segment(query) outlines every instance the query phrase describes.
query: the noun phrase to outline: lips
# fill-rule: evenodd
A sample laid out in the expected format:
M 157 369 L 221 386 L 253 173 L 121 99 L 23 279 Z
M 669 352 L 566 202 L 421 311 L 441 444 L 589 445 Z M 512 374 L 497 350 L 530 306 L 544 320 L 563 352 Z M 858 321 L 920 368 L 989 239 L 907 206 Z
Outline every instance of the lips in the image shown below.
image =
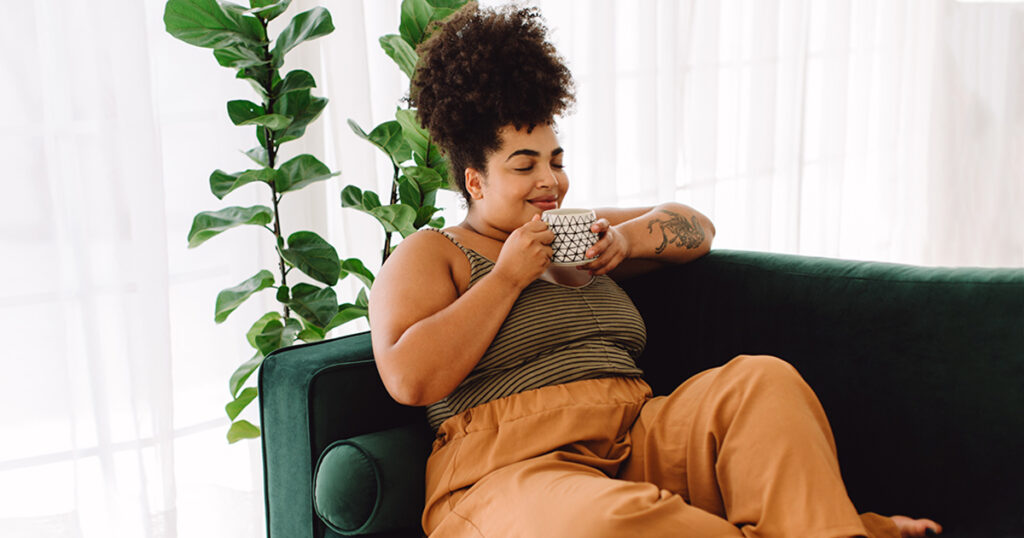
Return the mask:
M 543 211 L 555 209 L 558 207 L 557 197 L 542 197 L 529 200 L 527 201 L 531 204 Z

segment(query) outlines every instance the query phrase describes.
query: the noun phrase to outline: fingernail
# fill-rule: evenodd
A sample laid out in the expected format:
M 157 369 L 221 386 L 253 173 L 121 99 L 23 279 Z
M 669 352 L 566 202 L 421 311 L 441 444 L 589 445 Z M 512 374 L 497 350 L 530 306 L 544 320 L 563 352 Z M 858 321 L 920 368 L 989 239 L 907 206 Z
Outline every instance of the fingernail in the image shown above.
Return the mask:
M 928 536 L 937 536 L 937 533 L 931 528 L 927 528 L 925 533 L 927 537 Z

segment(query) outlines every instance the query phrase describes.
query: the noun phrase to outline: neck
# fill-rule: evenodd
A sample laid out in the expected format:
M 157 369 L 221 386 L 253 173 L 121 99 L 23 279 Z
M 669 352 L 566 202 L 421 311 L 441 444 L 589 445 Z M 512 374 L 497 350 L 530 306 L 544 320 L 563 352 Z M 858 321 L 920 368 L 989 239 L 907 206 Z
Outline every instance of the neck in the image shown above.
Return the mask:
M 507 239 L 510 234 L 488 225 L 471 212 L 459 226 L 476 234 L 496 241 L 503 242 Z

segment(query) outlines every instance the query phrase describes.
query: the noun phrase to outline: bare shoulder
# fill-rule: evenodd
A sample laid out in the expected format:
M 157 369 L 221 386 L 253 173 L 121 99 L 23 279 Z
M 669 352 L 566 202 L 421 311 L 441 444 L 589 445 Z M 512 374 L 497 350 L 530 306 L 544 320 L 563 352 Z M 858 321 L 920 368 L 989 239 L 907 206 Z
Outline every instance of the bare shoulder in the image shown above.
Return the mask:
M 423 229 L 402 240 L 382 267 L 374 286 L 383 278 L 386 284 L 389 279 L 399 278 L 404 280 L 417 275 L 423 275 L 429 278 L 435 278 L 446 274 L 450 276 L 452 272 L 451 267 L 461 253 L 452 241 L 436 230 Z
M 435 231 L 422 230 L 404 239 L 386 261 L 377 275 L 370 293 L 369 314 L 374 340 L 394 343 L 408 327 L 442 309 L 456 300 L 460 293 L 453 267 L 458 265 L 458 257 L 466 258 L 448 238 Z

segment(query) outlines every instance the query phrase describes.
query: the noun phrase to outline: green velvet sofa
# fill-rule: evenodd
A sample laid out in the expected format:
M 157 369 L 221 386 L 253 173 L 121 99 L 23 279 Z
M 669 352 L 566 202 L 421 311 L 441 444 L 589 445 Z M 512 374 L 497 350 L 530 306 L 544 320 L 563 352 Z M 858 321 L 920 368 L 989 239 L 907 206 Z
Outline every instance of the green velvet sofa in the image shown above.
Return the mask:
M 715 251 L 694 263 L 666 269 L 623 283 L 648 324 L 648 344 L 640 363 L 656 393 L 666 393 L 695 372 L 722 364 L 737 354 L 773 354 L 793 363 L 819 396 L 831 421 L 849 494 L 859 510 L 932 517 L 945 525 L 948 537 L 1024 536 L 1024 269 L 933 268 L 740 251 Z M 315 538 L 354 534 L 379 537 L 421 536 L 417 515 L 422 505 L 422 470 L 431 439 L 422 410 L 395 404 L 385 392 L 374 365 L 368 332 L 280 350 L 266 359 L 260 374 L 267 527 L 270 538 Z

